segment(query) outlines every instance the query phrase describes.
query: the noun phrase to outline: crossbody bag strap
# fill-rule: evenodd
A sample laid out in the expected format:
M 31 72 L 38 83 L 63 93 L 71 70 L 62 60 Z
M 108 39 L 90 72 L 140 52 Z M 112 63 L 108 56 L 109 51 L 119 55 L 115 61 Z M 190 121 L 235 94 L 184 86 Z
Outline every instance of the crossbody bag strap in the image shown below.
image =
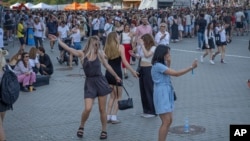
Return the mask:
M 129 98 L 130 98 L 130 96 L 123 84 L 122 85 L 122 86 L 126 93 Z M 118 95 L 118 83 L 116 83 L 117 97 Z
M 123 84 L 122 85 L 122 86 L 126 93 L 129 98 L 130 98 L 130 96 Z

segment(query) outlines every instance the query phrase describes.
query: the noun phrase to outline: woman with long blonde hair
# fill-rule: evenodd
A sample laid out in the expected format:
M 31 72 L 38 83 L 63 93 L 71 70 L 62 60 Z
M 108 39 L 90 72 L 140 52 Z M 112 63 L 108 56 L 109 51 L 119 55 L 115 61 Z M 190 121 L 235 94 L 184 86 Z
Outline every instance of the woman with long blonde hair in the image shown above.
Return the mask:
M 110 32 L 107 37 L 106 42 L 104 49 L 104 51 L 108 60 L 109 65 L 110 65 L 119 77 L 122 78 L 122 72 L 121 63 L 123 63 L 126 67 L 129 71 L 130 70 L 133 75 L 133 76 L 137 77 L 137 72 L 133 70 L 133 69 L 127 61 L 125 55 L 125 50 L 123 45 L 120 45 L 120 40 L 118 34 L 115 32 Z M 106 72 L 105 77 L 107 78 L 108 82 L 112 88 L 113 90 L 110 96 L 108 103 L 107 114 L 108 114 L 107 119 L 108 117 L 108 122 L 111 123 L 116 124 L 121 122 L 118 119 L 117 121 L 118 104 L 117 104 L 119 99 L 121 98 L 122 92 L 122 84 L 116 82 L 114 77 L 107 71 Z
M 109 73 L 114 77 L 116 82 L 120 82 L 121 80 L 120 78 L 112 68 L 107 62 L 104 56 L 105 56 L 104 52 L 100 49 L 99 38 L 96 36 L 91 36 L 93 37 L 89 37 L 87 42 L 83 50 L 77 50 L 68 46 L 59 39 L 58 38 L 58 42 L 62 48 L 63 48 L 74 55 L 79 57 L 81 60 L 86 77 L 84 88 L 84 104 L 85 102 L 84 110 L 82 113 L 80 126 L 77 132 L 77 136 L 82 139 L 84 132 L 84 126 L 89 116 L 92 109 L 95 98 L 98 98 L 99 110 L 100 114 L 100 118 L 102 126 L 102 131 L 100 137 L 100 139 L 106 139 L 107 137 L 107 131 L 106 126 L 107 122 L 106 105 L 107 95 L 112 92 L 112 90 L 108 83 L 106 79 L 103 75 L 101 71 L 101 63 L 102 63 Z M 49 35 L 50 40 L 57 40 L 57 37 L 53 35 Z

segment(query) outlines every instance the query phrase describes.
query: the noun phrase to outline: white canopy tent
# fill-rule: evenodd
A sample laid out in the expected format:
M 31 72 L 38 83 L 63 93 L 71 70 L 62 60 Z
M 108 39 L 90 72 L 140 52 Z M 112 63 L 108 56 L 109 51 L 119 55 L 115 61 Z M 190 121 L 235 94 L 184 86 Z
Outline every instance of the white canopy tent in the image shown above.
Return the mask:
M 30 3 L 26 3 L 25 6 L 30 9 L 33 5 L 34 7 L 34 4 Z
M 21 4 L 17 2 L 17 3 L 14 4 L 10 6 L 10 10 L 11 9 L 14 7 L 16 7 L 20 5 Z
M 142 0 L 138 8 L 139 9 L 149 9 L 150 8 L 157 9 L 157 6 L 158 0 Z
M 53 6 L 48 5 L 44 3 L 40 3 L 38 4 L 33 6 L 29 9 L 55 9 L 55 7 Z

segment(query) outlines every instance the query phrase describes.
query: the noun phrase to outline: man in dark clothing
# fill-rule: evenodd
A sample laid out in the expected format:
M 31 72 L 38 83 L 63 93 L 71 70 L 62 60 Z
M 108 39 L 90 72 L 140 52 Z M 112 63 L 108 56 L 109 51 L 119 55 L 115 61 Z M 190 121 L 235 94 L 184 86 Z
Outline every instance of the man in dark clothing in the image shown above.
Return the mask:
M 227 40 L 230 44 L 232 38 L 230 37 L 232 37 L 231 34 L 232 36 L 231 31 L 231 20 L 232 22 L 231 18 L 232 19 L 230 15 L 228 14 L 230 13 L 224 13 L 223 16 L 223 20 L 225 24 L 230 25 L 224 30 L 226 30 Z
M 45 55 L 45 51 L 43 47 L 40 47 L 38 48 L 39 52 L 38 50 L 39 56 L 40 67 L 39 71 L 41 75 L 52 75 L 53 73 L 53 65 L 51 61 L 49 56 L 46 54 Z
M 197 27 L 198 42 L 198 46 L 197 50 L 201 50 L 202 47 L 204 42 L 204 34 L 207 23 L 207 22 L 204 18 L 204 14 L 200 14 L 200 18 L 197 22 L 197 26 L 196 29 Z
M 47 34 L 51 34 L 57 36 L 58 22 L 56 21 L 58 21 L 57 17 L 53 16 L 55 15 L 50 15 L 46 26 L 47 26 Z M 52 53 L 54 50 L 53 49 L 55 42 L 56 41 L 50 41 L 50 45 Z

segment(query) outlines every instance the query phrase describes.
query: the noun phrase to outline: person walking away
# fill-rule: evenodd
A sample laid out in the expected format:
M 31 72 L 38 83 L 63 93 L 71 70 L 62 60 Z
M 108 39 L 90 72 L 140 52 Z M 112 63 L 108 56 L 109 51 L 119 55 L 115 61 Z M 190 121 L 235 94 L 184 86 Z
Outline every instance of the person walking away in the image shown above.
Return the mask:
M 244 35 L 243 30 L 243 21 L 245 17 L 245 16 L 241 9 L 238 9 L 236 13 L 235 14 L 236 20 L 236 24 L 237 36 L 241 35 L 242 37 Z
M 204 18 L 204 14 L 201 13 L 199 18 L 201 18 L 197 21 L 197 25 L 196 29 L 197 27 L 198 42 L 198 46 L 197 50 L 201 50 L 202 47 L 204 42 L 204 34 L 207 23 L 205 19 Z
M 46 28 L 46 33 L 49 34 L 57 35 L 58 31 L 57 32 L 58 26 L 58 18 L 52 14 L 50 14 L 46 25 L 47 29 Z M 50 45 L 51 51 L 52 52 L 54 51 L 54 47 L 55 41 L 50 41 Z
M 24 23 L 24 19 L 22 17 L 19 21 L 17 28 L 17 36 L 21 45 L 20 47 L 20 51 L 22 48 L 24 51 L 25 47 L 25 39 L 24 41 L 25 33 L 26 33 L 24 28 L 23 21 Z

